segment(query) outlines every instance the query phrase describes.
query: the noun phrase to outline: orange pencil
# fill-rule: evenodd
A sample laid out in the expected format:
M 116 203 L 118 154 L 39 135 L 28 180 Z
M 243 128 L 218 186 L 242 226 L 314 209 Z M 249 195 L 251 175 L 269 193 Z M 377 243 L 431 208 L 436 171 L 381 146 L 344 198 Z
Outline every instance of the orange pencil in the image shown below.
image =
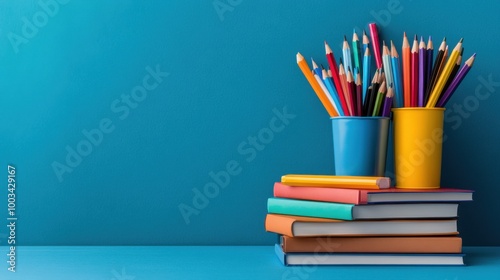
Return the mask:
M 404 35 L 402 49 L 402 54 L 403 62 L 402 60 L 403 76 L 403 83 L 404 103 L 404 107 L 410 107 L 411 101 L 411 54 L 410 45 L 407 37 L 405 32 Z
M 308 81 L 318 97 L 330 116 L 330 117 L 334 117 L 338 116 L 338 114 L 320 86 L 317 81 L 314 77 L 311 70 L 304 59 L 304 57 L 299 53 L 298 52 L 296 56 L 297 60 L 297 63 L 299 67 Z

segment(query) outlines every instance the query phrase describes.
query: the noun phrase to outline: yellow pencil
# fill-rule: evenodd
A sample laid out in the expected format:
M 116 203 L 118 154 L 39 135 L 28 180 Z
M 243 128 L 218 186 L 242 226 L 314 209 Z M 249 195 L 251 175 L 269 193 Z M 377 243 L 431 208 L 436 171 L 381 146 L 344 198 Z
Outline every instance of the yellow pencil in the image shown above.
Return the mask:
M 434 108 L 437 102 L 442 90 L 443 89 L 460 54 L 462 46 L 463 39 L 460 39 L 459 43 L 455 47 L 449 57 L 432 91 L 426 106 L 426 108 Z
M 281 183 L 291 186 L 314 187 L 348 188 L 365 189 L 384 189 L 390 187 L 390 178 L 386 177 L 357 176 L 344 176 L 322 175 L 294 174 L 288 174 L 281 177 Z
M 330 116 L 330 117 L 334 117 L 338 116 L 338 114 L 333 106 L 313 75 L 311 70 L 304 59 L 304 57 L 299 53 L 298 52 L 296 56 L 297 60 L 297 63 L 299 67 L 308 81 L 318 97 Z

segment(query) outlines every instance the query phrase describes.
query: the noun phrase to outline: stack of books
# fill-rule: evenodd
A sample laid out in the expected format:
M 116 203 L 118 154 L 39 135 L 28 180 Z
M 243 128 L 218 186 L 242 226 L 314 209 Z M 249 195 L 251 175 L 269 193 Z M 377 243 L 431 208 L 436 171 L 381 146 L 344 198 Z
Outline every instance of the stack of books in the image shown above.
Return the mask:
M 472 190 L 442 188 L 425 190 L 398 189 L 390 187 L 390 179 L 385 177 L 327 176 L 311 175 L 284 175 L 281 181 L 274 184 L 274 197 L 268 199 L 268 212 L 265 223 L 266 231 L 279 234 L 280 241 L 275 245 L 276 254 L 284 265 L 463 265 L 462 242 L 457 229 L 457 214 L 459 202 L 472 200 Z

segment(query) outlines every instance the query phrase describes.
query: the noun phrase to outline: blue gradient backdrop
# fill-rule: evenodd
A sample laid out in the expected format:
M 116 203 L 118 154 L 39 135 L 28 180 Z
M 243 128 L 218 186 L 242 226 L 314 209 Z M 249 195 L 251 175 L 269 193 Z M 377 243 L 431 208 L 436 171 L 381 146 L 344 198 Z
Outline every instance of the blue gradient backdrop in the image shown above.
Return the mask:
M 465 58 L 477 51 L 476 64 L 449 103 L 445 131 L 448 138 L 445 142 L 442 177 L 443 186 L 476 189 L 475 201 L 461 205 L 459 226 L 465 245 L 500 245 L 498 162 L 500 155 L 500 120 L 498 116 L 500 85 L 498 42 L 500 37 L 497 1 L 465 2 L 458 5 L 453 1 L 264 1 L 260 0 L 180 1 L 124 1 L 68 0 L 15 1 L 1 0 L 0 5 L 0 117 L 2 124 L 0 147 L 0 168 L 5 169 L 0 200 L 0 213 L 6 223 L 7 213 L 7 163 L 17 167 L 17 239 L 19 245 L 77 245 L 272 244 L 276 237 L 264 231 L 267 198 L 272 196 L 273 183 L 286 173 L 306 173 L 327 174 L 333 171 L 331 127 L 328 116 L 296 65 L 295 55 L 298 51 L 325 64 L 323 41 L 327 40 L 338 55 L 343 35 L 351 36 L 353 28 L 367 28 L 368 23 L 377 22 L 383 39 L 400 45 L 403 33 L 433 36 L 436 48 L 445 35 L 451 47 L 464 36 Z M 56 163 L 67 166 L 60 179 L 54 169 Z M 187 223 L 179 210 L 180 206 L 192 211 Z M 94 133 L 95 141 L 89 146 L 83 130 Z M 85 155 L 79 160 L 68 152 L 79 148 Z M 0 228 L 0 244 L 6 245 L 6 228 Z M 155 88 L 145 92 L 140 88 L 144 79 Z M 161 72 L 157 79 L 148 79 L 151 71 Z M 127 100 L 133 91 L 141 102 Z M 206 185 L 209 198 L 200 197 Z M 107 130 L 100 138 L 95 129 Z M 225 177 L 221 171 L 229 170 L 231 174 Z M 217 175 L 221 187 L 215 187 Z

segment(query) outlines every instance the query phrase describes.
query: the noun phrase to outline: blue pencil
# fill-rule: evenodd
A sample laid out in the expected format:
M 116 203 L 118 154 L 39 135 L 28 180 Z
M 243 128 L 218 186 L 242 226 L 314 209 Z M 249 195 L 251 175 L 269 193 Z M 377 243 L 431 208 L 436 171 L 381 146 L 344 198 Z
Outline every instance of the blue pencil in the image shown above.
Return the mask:
M 322 71 L 313 59 L 311 58 L 313 69 L 314 73 L 320 77 L 322 77 Z
M 353 69 L 351 54 L 351 51 L 349 45 L 345 36 L 344 35 L 344 40 L 343 47 L 342 52 L 343 50 L 343 60 L 344 64 L 343 64 L 345 72 L 347 73 L 348 71 L 348 69 Z
M 398 108 L 404 107 L 403 93 L 402 82 L 401 71 L 399 59 L 399 56 L 395 47 L 392 41 L 391 42 L 391 63 L 393 75 L 394 88 L 395 94 L 395 107 Z
M 362 74 L 363 78 L 362 77 L 363 82 L 362 86 L 363 88 L 362 93 L 363 101 L 367 100 L 366 99 L 367 90 L 369 86 L 370 82 L 370 78 L 371 60 L 370 50 L 368 46 L 367 46 L 364 53 L 363 62 L 363 70 Z
M 369 40 L 368 36 L 367 36 L 365 31 L 363 30 L 362 42 L 363 52 L 362 51 L 363 55 L 366 51 L 366 50 L 369 46 L 370 41 Z
M 383 46 L 382 51 L 383 51 L 382 58 L 384 73 L 385 73 L 386 83 L 388 85 L 392 85 L 394 84 L 393 79 L 393 75 L 391 63 L 391 56 L 388 48 L 385 44 L 385 42 L 383 42 Z
M 329 91 L 334 103 L 336 108 L 339 115 L 339 116 L 343 116 L 345 115 L 342 108 L 342 105 L 339 98 L 338 93 L 335 89 L 332 79 L 327 73 L 327 72 L 324 68 L 322 71 L 322 75 L 323 81 Z

